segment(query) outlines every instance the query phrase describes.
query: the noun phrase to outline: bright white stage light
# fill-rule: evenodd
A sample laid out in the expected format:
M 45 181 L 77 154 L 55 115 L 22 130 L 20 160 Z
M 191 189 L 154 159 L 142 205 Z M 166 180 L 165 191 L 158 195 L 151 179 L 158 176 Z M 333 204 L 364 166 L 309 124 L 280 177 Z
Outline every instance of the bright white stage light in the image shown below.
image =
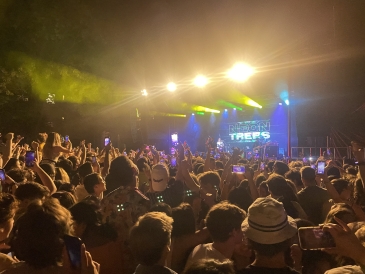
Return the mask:
M 202 88 L 203 87 L 207 85 L 208 84 L 208 80 L 205 76 L 201 75 L 198 75 L 194 80 L 194 84 L 197 86 Z
M 287 100 L 289 99 L 285 100 L 285 104 L 288 105 L 289 105 L 289 100 Z
M 227 72 L 228 77 L 235 81 L 239 82 L 243 82 L 245 81 L 251 76 L 255 73 L 255 69 L 252 67 L 246 64 L 242 63 L 237 63 Z
M 147 89 L 143 89 L 141 92 L 142 96 L 147 96 L 148 94 L 146 90 Z
M 171 82 L 169 83 L 168 83 L 167 87 L 168 91 L 173 92 L 175 91 L 177 87 L 175 83 Z

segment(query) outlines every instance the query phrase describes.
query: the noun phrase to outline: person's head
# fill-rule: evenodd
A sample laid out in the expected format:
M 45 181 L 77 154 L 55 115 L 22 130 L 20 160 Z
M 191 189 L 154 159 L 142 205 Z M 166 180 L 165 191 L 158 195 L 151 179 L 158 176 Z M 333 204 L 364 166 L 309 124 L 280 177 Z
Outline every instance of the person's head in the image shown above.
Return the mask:
M 257 176 L 255 182 L 256 188 L 259 188 L 260 184 L 265 181 L 266 181 L 266 177 L 262 174 L 261 174 Z
M 149 212 L 139 218 L 135 225 L 131 228 L 130 232 L 129 245 L 133 255 L 137 262 L 142 265 L 151 266 L 156 264 L 165 259 L 165 258 L 170 250 L 171 240 L 171 236 L 173 219 L 165 214 L 160 212 Z
M 252 200 L 248 187 L 248 180 L 246 179 L 241 182 L 239 186 L 234 188 L 229 192 L 228 197 L 228 201 L 232 204 L 234 204 L 246 211 L 252 202 Z
M 334 217 L 336 217 L 340 219 L 347 224 L 348 223 L 350 223 L 358 221 L 357 217 L 354 211 L 351 206 L 344 203 L 335 203 L 331 208 L 327 215 L 325 220 L 324 223 L 329 223 L 338 224 Z
M 216 260 L 212 259 L 204 259 L 193 262 L 188 268 L 184 270 L 183 274 L 232 274 L 236 273 L 232 262 L 228 260 L 224 262 L 220 262 Z
M 40 167 L 50 176 L 52 180 L 55 180 L 55 175 L 56 171 L 55 170 L 55 166 L 52 164 L 47 163 L 44 163 L 40 164 Z
M 200 162 L 195 162 L 193 165 L 193 173 L 196 175 L 200 174 L 198 172 L 198 168 L 204 164 Z
M 273 172 L 273 168 L 275 161 L 269 161 L 267 165 L 268 170 L 269 172 Z
M 304 189 L 303 181 L 302 183 L 300 171 L 296 169 L 290 169 L 289 171 L 285 173 L 285 178 L 293 182 L 294 183 L 298 193 L 303 187 Z
M 93 172 L 93 168 L 91 163 L 89 162 L 85 162 L 84 164 L 80 165 L 78 169 L 78 173 L 80 177 L 82 184 L 84 179 L 87 175 L 94 173 Z
M 222 161 L 215 161 L 215 166 L 217 170 L 222 169 L 224 169 L 224 165 Z
M 261 197 L 266 197 L 270 195 L 266 181 L 263 181 L 259 186 L 258 190 L 260 198 Z
M 334 187 L 340 196 L 340 198 L 344 200 L 348 200 L 351 198 L 353 190 L 353 188 L 349 181 L 348 181 L 344 179 L 335 179 L 331 181 L 331 183 Z
M 150 209 L 149 212 L 161 212 L 166 214 L 167 216 L 172 217 L 172 209 L 170 205 L 168 204 L 159 202 L 159 203 L 154 204 Z
M 302 181 L 305 186 L 311 186 L 316 185 L 316 179 L 315 181 L 316 176 L 316 172 L 313 168 L 306 166 L 304 167 L 302 167 L 300 171 L 301 175 L 301 177 Z
M 70 212 L 59 204 L 58 200 L 50 198 L 45 200 L 44 203 L 36 202 L 30 203 L 25 212 L 17 221 L 17 229 L 14 238 L 14 242 L 13 246 L 16 254 L 30 266 L 35 269 L 40 269 L 52 266 L 57 266 L 62 261 L 63 239 L 63 235 L 71 233 L 71 223 L 72 221 Z
M 11 231 L 13 227 L 14 219 L 15 212 L 17 208 L 17 203 L 13 195 L 4 193 L 0 193 L 0 209 L 1 207 L 0 214 L 0 240 L 1 242 L 8 238 Z
M 40 143 L 45 143 L 47 138 L 47 133 L 38 133 L 37 137 L 37 141 Z
M 49 147 L 60 146 L 61 144 L 61 139 L 59 134 L 55 132 L 50 132 L 52 133 L 49 133 L 45 143 L 45 149 L 47 145 L 48 148 Z
M 172 209 L 173 227 L 172 233 L 172 237 L 179 237 L 184 235 L 193 234 L 195 233 L 195 216 L 192 208 L 189 204 L 185 203 L 183 203 L 179 205 L 179 206 Z
M 71 160 L 67 159 L 58 159 L 60 160 L 56 163 L 56 167 L 62 168 L 68 175 L 71 174 L 71 173 L 73 169 L 73 164 Z M 72 157 L 74 157 L 73 155 Z
M 159 192 L 164 191 L 167 187 L 169 179 L 169 171 L 166 165 L 162 164 L 158 164 L 154 165 L 151 172 L 152 188 L 154 191 Z
M 242 224 L 242 228 L 249 241 L 251 247 L 255 252 L 257 254 L 268 257 L 272 257 L 277 254 L 285 252 L 291 245 L 290 241 L 297 233 L 297 226 L 294 219 L 287 215 L 283 206 L 283 204 L 270 197 L 264 198 L 257 198 L 248 210 L 248 216 Z
M 8 172 L 13 169 L 20 169 L 21 167 L 20 161 L 16 158 L 10 158 L 7 163 L 6 163 L 4 167 L 6 173 L 7 172 Z
M 63 183 L 70 183 L 70 179 L 68 175 L 64 169 L 60 167 L 56 167 L 55 170 L 55 180 L 58 180 L 62 182 Z
M 90 200 L 86 200 L 75 204 L 68 209 L 71 213 L 74 223 L 73 221 L 72 227 L 73 225 L 73 230 L 76 236 L 82 239 L 86 236 L 87 232 L 96 227 L 101 225 L 102 221 L 101 219 L 100 208 L 98 204 Z
M 76 199 L 74 195 L 69 192 L 65 191 L 58 191 L 54 193 L 51 196 L 59 201 L 61 205 L 67 209 L 68 209 L 76 203 Z
M 107 189 L 108 193 L 122 186 L 136 186 L 138 183 L 138 177 L 139 171 L 137 167 L 128 157 L 124 156 L 119 156 L 112 161 L 110 167 L 109 173 L 106 178 Z
M 198 178 L 201 190 L 203 197 L 208 193 L 214 195 L 214 199 L 216 197 L 220 182 L 220 178 L 218 174 L 218 173 L 211 171 L 207 171 L 209 172 L 205 172 L 199 175 Z
M 14 168 L 7 172 L 7 175 L 11 178 L 17 183 L 23 183 L 27 181 L 26 174 L 27 172 L 25 170 L 18 168 Z
M 341 178 L 341 174 L 339 169 L 336 167 L 332 166 L 328 168 L 327 172 L 327 176 L 332 176 L 336 179 L 337 179 Z
M 33 201 L 38 200 L 42 201 L 43 200 L 47 197 L 49 196 L 49 190 L 44 186 L 37 183 L 29 182 L 27 182 L 19 185 L 14 194 L 16 198 L 20 202 L 19 206 L 23 208 Z
M 284 176 L 286 172 L 290 171 L 289 170 L 289 168 L 287 164 L 281 161 L 275 161 L 273 167 L 273 172 L 282 176 Z
M 84 186 L 86 191 L 91 195 L 99 196 L 102 193 L 106 190 L 106 185 L 104 179 L 97 173 L 93 173 L 88 175 L 84 178 Z
M 245 211 L 241 209 L 237 206 L 231 204 L 227 202 L 221 202 L 221 203 L 214 205 L 209 211 L 205 219 L 206 226 L 212 238 L 213 242 L 227 242 L 228 240 L 232 240 L 233 244 L 241 243 L 242 239 L 242 234 L 241 225 L 246 216 Z
M 76 171 L 79 165 L 79 161 L 77 157 L 72 155 L 67 158 L 72 164 L 72 170 L 75 171 Z
M 294 193 L 292 188 L 288 185 L 288 183 L 284 177 L 280 175 L 279 175 L 274 174 L 270 175 L 266 182 L 268 186 L 268 189 L 273 198 L 277 198 L 281 196 L 291 201 L 296 201 L 297 199 L 295 193 Z

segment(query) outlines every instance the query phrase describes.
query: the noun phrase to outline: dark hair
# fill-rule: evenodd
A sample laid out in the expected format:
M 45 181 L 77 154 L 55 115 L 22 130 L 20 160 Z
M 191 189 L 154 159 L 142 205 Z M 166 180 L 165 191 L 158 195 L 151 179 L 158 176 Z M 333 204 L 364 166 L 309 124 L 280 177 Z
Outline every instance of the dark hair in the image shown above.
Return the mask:
M 196 175 L 198 175 L 204 173 L 204 164 L 198 166 Z
M 130 229 L 129 245 L 134 257 L 139 264 L 150 266 L 156 264 L 160 260 L 163 251 L 166 246 L 170 243 L 171 237 L 172 226 L 173 220 L 165 214 L 160 212 L 149 212 L 139 218 L 136 224 Z
M 304 167 L 302 167 L 300 171 L 301 175 L 301 178 L 309 182 L 315 182 L 316 173 L 314 169 L 310 167 L 306 166 Z
M 120 156 L 116 158 L 111 162 L 110 169 L 109 173 L 105 179 L 107 187 L 107 191 L 104 193 L 108 193 L 120 187 L 121 186 L 126 186 L 132 183 L 135 175 L 136 176 L 137 176 L 139 172 L 137 166 L 133 164 L 133 163 L 128 157 L 124 156 Z
M 10 219 L 14 217 L 16 209 L 17 209 L 17 203 L 13 195 L 4 193 L 0 193 L 0 224 L 2 224 L 6 222 Z
M 59 201 L 61 205 L 67 209 L 68 209 L 76 203 L 76 199 L 74 195 L 69 192 L 65 191 L 58 191 L 54 193 L 51 196 Z
M 184 270 L 183 274 L 232 274 L 236 273 L 233 266 L 233 263 L 229 260 L 222 262 L 212 259 L 203 259 L 194 262 L 187 268 Z
M 338 179 L 342 176 L 341 175 L 340 171 L 337 167 L 331 166 L 333 167 L 328 168 L 327 172 L 327 176 L 333 176 Z
M 118 236 L 117 232 L 108 224 L 102 224 L 102 216 L 99 204 L 91 199 L 87 199 L 72 206 L 69 210 L 71 214 L 74 221 L 80 224 L 85 224 L 86 228 L 81 238 L 84 240 L 88 235 L 90 231 L 96 232 L 99 235 L 105 238 L 112 240 L 116 240 Z
M 208 171 L 199 175 L 198 179 L 201 186 L 202 185 L 206 185 L 210 184 L 213 186 L 219 187 L 220 183 L 220 177 L 218 173 L 213 171 Z
M 268 170 L 271 172 L 273 171 L 273 166 L 275 162 L 273 161 L 269 161 L 267 165 Z
M 17 168 L 18 168 L 17 163 L 19 163 L 19 160 L 16 158 L 10 158 L 6 164 L 5 163 L 4 169 L 7 174 L 10 170 Z
M 228 201 L 232 204 L 234 204 L 246 211 L 247 211 L 249 207 L 252 203 L 253 202 L 250 193 L 249 189 L 248 180 L 246 179 L 242 181 L 238 187 L 236 187 L 229 192 L 228 197 Z
M 358 221 L 355 213 L 351 206 L 344 203 L 337 203 L 331 207 L 331 209 L 328 213 L 325 221 L 324 222 L 325 224 L 328 223 L 338 224 L 334 217 L 336 217 L 340 219 L 347 224 L 349 223 Z
M 97 173 L 93 173 L 88 175 L 84 178 L 84 186 L 86 191 L 90 194 L 94 194 L 94 187 L 99 184 L 99 176 L 101 176 Z
M 89 162 L 85 162 L 85 163 L 79 166 L 78 169 L 78 173 L 80 176 L 81 180 L 85 178 L 88 175 L 92 173 L 93 173 L 93 168 L 91 163 Z
M 53 164 L 45 163 L 41 163 L 39 166 L 53 179 L 55 178 L 55 166 Z
M 206 226 L 213 240 L 219 242 L 224 242 L 229 239 L 231 231 L 241 229 L 241 225 L 246 215 L 245 211 L 241 209 L 237 206 L 231 204 L 227 202 L 221 202 L 221 203 L 214 205 L 209 211 L 205 219 Z
M 258 254 L 267 257 L 272 257 L 282 252 L 285 252 L 291 245 L 291 239 L 288 239 L 282 242 L 273 244 L 264 244 L 258 243 L 249 239 L 248 238 L 248 243 L 251 248 Z
M 280 202 L 282 202 L 284 207 L 287 214 L 293 218 L 297 218 L 299 217 L 299 213 L 298 212 L 292 203 L 292 201 L 298 202 L 298 200 L 293 190 L 289 185 L 285 178 L 280 175 L 276 175 L 272 174 L 266 182 L 268 186 L 269 190 L 274 196 L 279 197 L 276 199 Z
M 258 188 L 262 182 L 264 182 L 266 179 L 267 178 L 263 175 L 261 174 L 257 176 L 255 182 L 256 188 Z
M 195 219 L 194 212 L 191 206 L 192 205 L 186 204 L 188 203 L 183 203 L 179 205 L 179 206 L 172 209 L 172 216 L 174 223 L 173 221 L 172 237 L 179 237 L 184 235 L 193 234 L 195 233 Z
M 292 169 L 285 173 L 285 178 L 286 178 L 292 181 L 295 185 L 299 187 L 303 187 L 304 186 L 302 181 L 301 179 L 301 175 L 299 170 L 295 169 Z
M 343 192 L 342 191 L 348 188 L 350 183 L 347 180 L 343 179 L 335 179 L 331 181 L 331 183 L 334 187 L 338 193 L 339 195 Z
M 62 260 L 63 236 L 70 233 L 71 227 L 71 216 L 68 210 L 64 208 L 59 204 L 58 200 L 49 198 L 43 203 L 31 203 L 27 208 L 26 212 L 18 219 L 16 232 L 13 246 L 16 254 L 30 266 L 36 269 L 41 269 L 50 266 L 57 266 Z
M 284 176 L 285 174 L 285 173 L 289 171 L 289 168 L 287 164 L 281 161 L 275 161 L 274 165 L 275 167 L 275 173 L 280 174 L 278 175 Z
M 68 175 L 72 172 L 73 166 L 74 165 L 72 161 L 69 159 L 58 159 L 60 160 L 56 163 L 56 167 L 63 168 Z
M 49 195 L 49 189 L 44 186 L 37 183 L 29 182 L 25 183 L 23 183 L 19 185 L 14 194 L 17 199 L 21 201 L 23 201 L 27 199 L 30 200 L 42 199 L 47 196 Z
M 17 183 L 21 183 L 25 181 L 27 171 L 26 173 L 26 171 L 19 168 L 14 168 L 7 172 L 7 175 L 11 178 Z
M 77 157 L 72 155 L 73 156 L 69 156 L 67 159 L 72 163 L 72 169 L 76 169 L 77 165 Z
M 69 183 L 64 183 L 66 184 L 61 184 L 58 189 L 58 191 L 65 191 L 70 193 L 75 197 L 76 197 L 75 188 L 75 186 Z
M 166 214 L 167 216 L 172 217 L 172 209 L 170 205 L 168 204 L 159 202 L 159 203 L 154 204 L 150 209 L 149 212 L 162 212 Z
M 224 169 L 224 165 L 222 161 L 217 161 L 215 162 L 216 168 L 217 169 Z

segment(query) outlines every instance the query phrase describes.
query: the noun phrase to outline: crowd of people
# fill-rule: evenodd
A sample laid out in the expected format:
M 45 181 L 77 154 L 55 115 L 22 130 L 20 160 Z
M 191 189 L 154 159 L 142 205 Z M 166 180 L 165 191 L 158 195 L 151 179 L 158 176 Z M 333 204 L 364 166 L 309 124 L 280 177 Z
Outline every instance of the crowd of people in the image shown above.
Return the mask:
M 235 148 L 232 153 L 219 152 L 208 145 L 205 159 L 192 153 L 187 145 L 178 144 L 174 155 L 165 155 L 151 146 L 144 145 L 137 150 L 121 151 L 108 143 L 102 150 L 83 140 L 76 148 L 69 138 L 63 141 L 58 133 L 48 133 L 40 133 L 31 144 L 25 144 L 23 138 L 10 133 L 3 136 L 0 145 L 1 188 L 0 201 L 0 273 L 94 273 L 109 274 L 180 273 L 189 274 L 212 273 L 306 273 L 310 274 L 365 273 L 365 166 L 364 147 L 355 141 L 351 145 L 355 161 L 318 158 L 327 165 L 322 173 L 300 161 L 285 162 L 277 160 L 244 159 L 239 149 Z M 313 226 L 335 242 L 334 246 L 305 247 L 297 231 Z

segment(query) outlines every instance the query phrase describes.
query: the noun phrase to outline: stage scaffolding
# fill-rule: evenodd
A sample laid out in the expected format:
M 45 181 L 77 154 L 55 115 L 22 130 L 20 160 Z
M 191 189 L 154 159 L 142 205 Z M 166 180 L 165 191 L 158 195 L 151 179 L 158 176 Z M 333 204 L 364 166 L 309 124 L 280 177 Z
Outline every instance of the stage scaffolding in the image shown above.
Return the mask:
M 291 158 L 294 159 L 300 159 L 313 157 L 315 159 L 326 154 L 330 153 L 330 158 L 337 160 L 342 160 L 343 157 L 351 158 L 351 147 L 291 147 Z

